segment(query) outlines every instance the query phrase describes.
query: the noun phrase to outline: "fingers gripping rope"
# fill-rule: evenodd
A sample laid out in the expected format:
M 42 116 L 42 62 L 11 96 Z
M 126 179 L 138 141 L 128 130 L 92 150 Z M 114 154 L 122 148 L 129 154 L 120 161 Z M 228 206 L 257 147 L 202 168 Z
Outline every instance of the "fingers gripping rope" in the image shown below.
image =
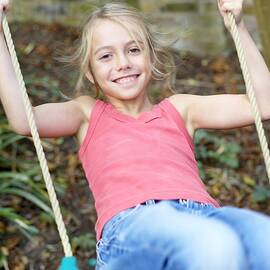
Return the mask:
M 235 42 L 235 44 L 244 79 L 245 81 L 247 94 L 250 102 L 252 111 L 255 119 L 255 124 L 259 138 L 260 143 L 266 167 L 266 169 L 269 181 L 270 183 L 270 157 L 268 144 L 266 138 L 261 119 L 253 87 L 251 82 L 251 78 L 248 70 L 246 60 L 244 54 L 243 48 L 242 46 L 237 28 L 233 14 L 229 11 L 227 14 L 230 23 L 232 36 Z
M 26 111 L 26 113 L 34 143 L 44 179 L 51 203 L 55 217 L 55 219 L 64 250 L 65 256 L 72 257 L 72 252 L 66 230 L 60 210 L 59 203 L 56 197 L 56 194 L 52 182 L 45 156 L 41 143 L 35 122 L 31 104 L 27 94 L 25 85 L 16 54 L 13 42 L 11 36 L 7 21 L 4 14 L 3 21 L 3 28 L 7 45 L 11 56 L 12 61 L 19 84 L 23 96 L 23 100 Z

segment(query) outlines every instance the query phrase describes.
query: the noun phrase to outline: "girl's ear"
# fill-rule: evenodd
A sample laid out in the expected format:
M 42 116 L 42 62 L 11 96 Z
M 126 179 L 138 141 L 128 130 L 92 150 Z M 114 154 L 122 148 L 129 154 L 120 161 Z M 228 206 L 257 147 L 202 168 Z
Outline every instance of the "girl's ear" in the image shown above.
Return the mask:
M 94 79 L 92 74 L 88 71 L 86 74 L 85 74 L 89 81 L 93 84 L 94 84 Z

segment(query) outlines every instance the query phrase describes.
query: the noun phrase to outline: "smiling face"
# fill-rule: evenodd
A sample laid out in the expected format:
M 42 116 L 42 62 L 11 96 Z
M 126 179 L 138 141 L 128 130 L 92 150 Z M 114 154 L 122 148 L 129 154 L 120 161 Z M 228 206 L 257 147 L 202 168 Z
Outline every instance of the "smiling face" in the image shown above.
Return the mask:
M 93 30 L 90 62 L 92 73 L 88 75 L 89 80 L 94 84 L 94 78 L 109 101 L 114 102 L 118 100 L 135 100 L 139 97 L 144 97 L 146 94 L 147 87 L 151 79 L 151 65 L 150 58 L 145 51 L 143 42 L 138 37 L 136 42 L 125 28 L 118 23 L 108 19 L 102 19 L 97 21 Z

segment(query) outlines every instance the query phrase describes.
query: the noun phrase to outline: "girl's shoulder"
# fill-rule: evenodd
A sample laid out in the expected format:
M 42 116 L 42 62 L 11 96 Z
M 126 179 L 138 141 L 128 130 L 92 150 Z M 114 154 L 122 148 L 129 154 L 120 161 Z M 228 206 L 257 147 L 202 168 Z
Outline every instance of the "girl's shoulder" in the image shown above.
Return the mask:
M 190 119 L 188 111 L 189 106 L 192 102 L 194 95 L 184 94 L 175 94 L 167 98 L 179 113 L 184 121 L 185 123 L 185 125 L 191 137 L 193 137 L 195 131 L 191 122 Z
M 85 96 L 80 96 L 74 99 L 77 103 L 80 108 L 82 113 L 83 113 L 84 119 L 81 124 L 79 130 L 78 128 L 77 137 L 78 139 L 80 144 L 82 143 L 84 138 L 85 138 L 88 128 L 89 120 L 91 116 L 92 111 L 96 101 L 97 100 L 89 96 L 83 95 Z
M 89 120 L 89 115 L 90 117 L 93 108 L 96 101 L 93 97 L 85 95 L 81 96 L 80 96 L 74 99 L 78 104 L 85 117 L 85 121 Z
M 185 94 L 175 94 L 167 98 L 170 102 L 181 115 L 184 119 L 185 120 L 187 120 L 187 110 L 188 104 L 190 100 L 191 95 Z

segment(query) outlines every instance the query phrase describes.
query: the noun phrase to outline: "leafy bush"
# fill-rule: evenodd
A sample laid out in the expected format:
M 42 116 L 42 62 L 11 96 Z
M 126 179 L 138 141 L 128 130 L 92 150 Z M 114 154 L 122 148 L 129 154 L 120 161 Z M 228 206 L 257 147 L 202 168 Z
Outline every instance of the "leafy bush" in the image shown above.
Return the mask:
M 239 167 L 239 162 L 238 155 L 241 149 L 240 145 L 238 143 L 229 141 L 212 134 L 204 130 L 200 130 L 196 132 L 194 140 L 195 146 L 195 155 L 198 162 L 201 177 L 205 179 L 205 175 L 203 169 L 203 164 L 209 164 L 214 165 L 220 167 L 226 167 L 235 169 Z
M 94 235 L 91 233 L 86 233 L 78 236 L 73 237 L 71 241 L 72 248 L 75 249 L 90 250 L 94 248 L 96 244 L 96 240 Z
M 1 238 L 8 237 L 9 234 L 19 233 L 25 235 L 28 239 L 32 239 L 32 236 L 38 233 L 40 231 L 34 226 L 33 226 L 31 221 L 26 219 L 21 213 L 19 213 L 22 208 L 19 204 L 22 198 L 23 199 L 38 207 L 51 216 L 53 216 L 52 210 L 49 206 L 48 198 L 43 181 L 40 176 L 40 169 L 38 163 L 33 161 L 33 157 L 19 157 L 24 154 L 28 156 L 31 151 L 26 148 L 29 147 L 27 140 L 23 145 L 19 142 L 30 139 L 22 136 L 18 135 L 11 131 L 4 115 L 0 113 L 0 178 L 0 218 L 4 227 L 0 233 Z M 1 247 L 0 258 L 0 267 L 4 267 L 6 263 L 5 254 L 5 247 Z M 15 200 L 14 198 L 21 198 Z
M 269 200 L 270 198 L 270 190 L 268 186 L 267 187 L 261 186 L 256 185 L 254 190 L 252 194 L 252 201 L 255 202 L 264 202 Z

